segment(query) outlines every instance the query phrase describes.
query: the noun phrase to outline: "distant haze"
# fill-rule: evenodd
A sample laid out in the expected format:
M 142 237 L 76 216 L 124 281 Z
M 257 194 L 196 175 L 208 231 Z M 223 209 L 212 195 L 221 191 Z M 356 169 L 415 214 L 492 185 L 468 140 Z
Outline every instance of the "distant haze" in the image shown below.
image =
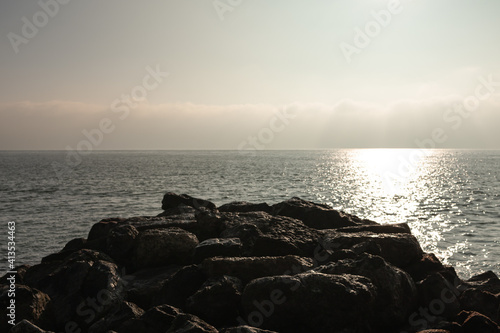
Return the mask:
M 37 1 L 4 1 L 0 3 L 0 150 L 21 149 L 78 149 L 85 140 L 95 149 L 297 149 L 385 147 L 487 148 L 500 149 L 500 46 L 498 42 L 500 2 L 496 0 L 476 2 L 463 0 L 373 1 L 360 0 L 314 1 L 276 0 L 208 1 L 204 0 L 96 1 L 41 0 Z

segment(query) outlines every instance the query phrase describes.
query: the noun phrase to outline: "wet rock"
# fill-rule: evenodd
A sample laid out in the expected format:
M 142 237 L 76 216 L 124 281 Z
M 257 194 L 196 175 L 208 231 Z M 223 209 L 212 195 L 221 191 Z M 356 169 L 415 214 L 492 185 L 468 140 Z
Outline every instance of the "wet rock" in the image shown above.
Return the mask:
M 238 238 L 211 238 L 213 239 L 208 239 L 198 244 L 194 251 L 194 262 L 197 263 L 201 262 L 204 259 L 217 256 L 226 257 L 231 257 L 240 256 L 242 253 L 242 241 Z
M 403 269 L 409 265 L 422 259 L 423 252 L 417 240 L 413 235 L 404 233 L 388 234 L 379 234 L 370 232 L 352 233 L 340 233 L 333 231 L 328 231 L 321 241 L 323 248 L 335 250 L 336 249 L 349 249 L 364 243 L 370 243 L 381 249 L 379 255 L 392 264 Z
M 29 321 L 25 319 L 24 319 L 10 329 L 9 333 L 54 333 L 42 329 Z M 3 331 L 6 332 L 8 331 Z
M 184 309 L 186 306 L 186 300 L 196 292 L 197 292 L 207 279 L 207 277 L 198 265 L 185 266 L 177 272 L 168 280 L 164 284 L 157 297 L 157 304 L 161 304 L 165 303 Z
M 112 311 L 104 318 L 102 318 L 96 322 L 88 329 L 88 333 L 105 333 L 111 330 L 115 330 L 119 328 L 122 324 L 124 322 L 131 319 L 136 319 L 140 317 L 144 314 L 144 311 L 136 305 L 132 303 L 128 302 L 122 302 L 119 306 Z
M 471 311 L 462 311 L 458 316 L 458 320 L 461 324 L 463 328 L 464 333 L 479 333 L 477 332 L 486 333 L 496 333 L 500 332 L 500 327 L 494 322 L 489 318 L 484 315 L 477 312 Z
M 11 305 L 10 300 L 15 299 L 15 313 L 16 323 L 24 319 L 29 320 L 30 322 L 43 327 L 50 327 L 52 318 L 50 303 L 50 297 L 39 290 L 23 285 L 15 284 L 15 298 L 9 296 L 9 292 L 11 288 L 10 284 L 0 286 L 0 315 L 2 319 L 0 323 L 0 331 L 6 332 L 13 326 L 7 322 L 14 318 L 9 317 L 11 312 L 9 308 Z
M 166 229 L 154 229 L 143 231 L 137 236 L 134 247 L 131 252 L 131 264 L 136 269 L 159 266 L 165 266 L 171 264 L 188 264 L 191 262 L 193 253 L 195 248 L 198 244 L 198 240 L 196 236 L 182 229 L 176 228 L 170 228 Z
M 273 208 L 266 203 L 258 203 L 258 204 L 239 201 L 235 201 L 218 207 L 219 212 L 251 212 L 262 211 L 271 214 L 273 210 Z
M 240 257 L 226 258 L 218 257 L 205 259 L 202 263 L 202 268 L 206 275 L 211 278 L 215 278 L 225 276 L 234 276 L 246 283 L 254 279 L 267 276 L 278 275 L 290 275 L 305 272 L 313 267 L 313 263 L 312 259 L 289 255 L 290 256 L 260 257 Z
M 360 219 L 352 215 L 342 212 L 333 209 L 327 205 L 314 203 L 295 197 L 286 201 L 276 204 L 272 206 L 274 215 L 286 216 L 303 221 L 305 225 L 317 229 L 331 229 L 344 227 L 355 226 L 362 224 L 377 224 L 374 222 Z
M 171 192 L 169 192 L 164 195 L 162 202 L 162 209 L 165 210 L 178 207 L 181 205 L 188 206 L 192 207 L 196 209 L 205 208 L 212 210 L 216 209 L 216 205 L 211 202 L 207 200 L 192 197 L 186 194 L 179 195 Z
M 376 324 L 387 327 L 400 325 L 405 323 L 409 315 L 415 309 L 417 301 L 417 296 L 416 287 L 412 279 L 407 273 L 396 267 L 388 263 L 381 257 L 368 254 L 364 254 L 354 259 L 346 259 L 320 267 L 315 270 L 321 273 L 332 274 L 347 274 L 364 276 L 370 279 L 377 289 L 377 297 L 375 301 L 375 312 Z
M 278 276 L 266 277 L 254 280 L 245 287 L 242 298 L 242 304 L 245 311 L 244 319 L 239 317 L 238 322 L 246 321 L 249 325 L 282 332 L 329 332 L 334 328 L 339 331 L 347 327 L 353 331 L 366 329 L 368 323 L 371 318 L 375 296 L 375 288 L 367 278 L 353 275 L 334 275 L 312 272 L 308 272 L 294 276 Z
M 495 295 L 487 291 L 486 291 L 473 288 L 465 290 L 460 296 L 461 309 L 469 311 L 475 311 L 485 315 L 497 323 L 499 323 L 500 315 L 500 300 L 499 295 Z
M 218 326 L 236 324 L 235 319 L 239 313 L 239 307 L 241 299 L 241 294 L 243 289 L 241 281 L 234 277 L 224 276 L 221 278 L 206 281 L 201 288 L 197 292 L 187 299 L 186 308 L 188 312 L 196 315 L 210 323 Z

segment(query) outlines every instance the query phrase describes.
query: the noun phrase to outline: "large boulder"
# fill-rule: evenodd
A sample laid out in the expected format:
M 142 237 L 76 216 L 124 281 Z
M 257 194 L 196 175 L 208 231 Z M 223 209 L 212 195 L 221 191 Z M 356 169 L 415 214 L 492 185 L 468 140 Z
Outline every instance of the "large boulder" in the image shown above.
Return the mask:
M 207 279 L 206 275 L 198 265 L 192 265 L 184 267 L 178 271 L 169 279 L 164 283 L 159 293 L 155 296 L 153 298 L 156 304 L 169 304 L 184 309 L 186 308 L 186 300 L 200 289 Z
M 460 296 L 461 310 L 475 311 L 485 315 L 497 323 L 500 323 L 500 294 L 495 295 L 487 291 L 480 290 L 475 288 L 471 288 L 464 291 Z
M 497 294 L 500 293 L 500 280 L 495 273 L 491 271 L 485 272 L 472 277 L 463 284 L 463 287 L 468 288 L 475 288 L 479 290 L 487 291 L 493 294 Z
M 226 258 L 218 257 L 205 259 L 202 263 L 203 270 L 208 277 L 213 278 L 223 277 L 224 275 L 237 277 L 245 283 L 257 278 L 276 275 L 290 275 L 305 272 L 313 267 L 313 263 L 312 259 L 289 255 L 290 256 L 262 257 L 240 257 Z
M 167 210 L 172 208 L 176 208 L 182 205 L 192 207 L 196 209 L 204 208 L 211 209 L 211 210 L 216 209 L 216 205 L 213 203 L 207 200 L 192 197 L 186 194 L 179 195 L 171 192 L 169 192 L 164 195 L 162 202 L 162 209 Z
M 407 273 L 396 267 L 388 263 L 381 257 L 368 254 L 364 254 L 354 259 L 348 259 L 342 260 L 317 268 L 316 271 L 328 274 L 347 274 L 364 276 L 370 279 L 377 289 L 377 294 L 375 312 L 376 324 L 386 327 L 396 326 L 404 323 L 407 319 L 409 315 L 415 308 L 417 301 L 416 287 L 412 279 Z
M 132 303 L 128 302 L 123 302 L 114 309 L 104 318 L 102 318 L 90 326 L 87 333 L 105 333 L 111 330 L 115 330 L 119 328 L 122 324 L 124 322 L 128 320 L 140 318 L 144 313 L 144 311 L 136 305 Z
M 352 215 L 332 209 L 329 205 L 319 204 L 304 200 L 297 197 L 294 197 L 286 201 L 276 204 L 272 206 L 274 215 L 286 216 L 303 221 L 308 226 L 317 229 L 330 229 L 353 226 L 364 224 L 376 224 L 375 222 L 367 220 L 363 220 Z
M 453 318 L 460 310 L 460 303 L 458 297 L 460 293 L 456 287 L 456 286 L 451 283 L 440 273 L 434 273 L 417 283 L 417 289 L 419 297 L 420 306 L 423 308 L 428 309 L 432 316 L 437 321 L 447 318 Z
M 405 233 L 398 233 L 382 234 L 369 232 L 351 233 L 341 233 L 333 231 L 328 231 L 321 241 L 322 247 L 330 250 L 349 249 L 362 245 L 367 248 L 377 248 L 378 253 L 368 252 L 372 254 L 378 254 L 393 265 L 403 269 L 412 263 L 421 260 L 423 252 L 418 241 L 413 235 Z
M 241 299 L 241 295 L 243 288 L 242 283 L 238 278 L 227 276 L 216 279 L 208 280 L 197 292 L 187 299 L 186 308 L 188 312 L 196 315 L 210 323 L 218 326 L 236 324 L 235 319 L 239 313 L 239 307 Z
M 500 332 L 500 327 L 488 317 L 484 315 L 477 312 L 471 311 L 462 311 L 458 316 L 458 322 L 462 325 L 464 333 L 496 333 Z
M 258 204 L 240 201 L 235 201 L 230 203 L 223 205 L 217 208 L 221 212 L 252 212 L 261 211 L 272 214 L 273 208 L 266 203 L 258 203 Z
M 172 264 L 188 264 L 192 261 L 192 257 L 194 250 L 198 244 L 198 240 L 195 235 L 179 228 L 169 228 L 165 229 L 152 229 L 141 232 L 136 238 L 134 247 L 131 252 L 131 263 L 134 268 L 138 269 L 147 267 L 164 266 Z
M 294 276 L 275 276 L 262 278 L 254 280 L 245 287 L 242 298 L 242 303 L 245 313 L 244 318 L 237 319 L 241 323 L 246 322 L 252 326 L 283 332 L 331 332 L 333 328 L 338 331 L 348 327 L 353 331 L 367 331 L 367 325 L 371 319 L 375 297 L 375 288 L 367 278 L 354 275 L 333 275 L 314 272 L 308 272 Z
M 132 225 L 128 224 L 120 224 L 108 232 L 106 239 L 106 253 L 110 255 L 113 259 L 120 263 L 128 263 L 129 261 L 131 251 L 134 245 L 135 239 L 139 235 L 139 231 Z
M 194 254 L 194 262 L 199 263 L 204 259 L 217 256 L 228 257 L 234 257 L 242 255 L 242 241 L 238 238 L 211 238 L 213 239 L 208 239 L 198 244 L 195 249 Z

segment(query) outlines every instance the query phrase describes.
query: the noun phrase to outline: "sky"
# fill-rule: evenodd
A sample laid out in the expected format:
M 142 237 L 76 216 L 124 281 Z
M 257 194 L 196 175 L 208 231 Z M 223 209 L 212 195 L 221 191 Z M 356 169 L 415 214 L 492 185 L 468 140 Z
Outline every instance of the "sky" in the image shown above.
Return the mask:
M 257 150 L 272 149 L 375 148 L 455 148 L 500 149 L 500 44 L 498 38 L 500 30 L 500 0 L 430 0 L 309 0 L 153 0 L 145 1 L 9 0 L 0 4 L 0 150 L 213 149 Z

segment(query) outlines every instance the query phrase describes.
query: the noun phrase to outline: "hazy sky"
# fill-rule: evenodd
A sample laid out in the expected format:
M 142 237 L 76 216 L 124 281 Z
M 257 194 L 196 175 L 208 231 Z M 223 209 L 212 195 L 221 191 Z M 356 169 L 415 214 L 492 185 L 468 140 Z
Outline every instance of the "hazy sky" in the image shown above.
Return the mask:
M 365 0 L 219 0 L 80 1 L 74 0 L 9 0 L 0 2 L 0 149 L 74 149 L 88 147 L 83 141 L 90 142 L 93 149 L 281 149 L 356 147 L 413 147 L 434 145 L 439 148 L 500 148 L 500 19 L 500 0 L 406 0 L 399 1 Z

